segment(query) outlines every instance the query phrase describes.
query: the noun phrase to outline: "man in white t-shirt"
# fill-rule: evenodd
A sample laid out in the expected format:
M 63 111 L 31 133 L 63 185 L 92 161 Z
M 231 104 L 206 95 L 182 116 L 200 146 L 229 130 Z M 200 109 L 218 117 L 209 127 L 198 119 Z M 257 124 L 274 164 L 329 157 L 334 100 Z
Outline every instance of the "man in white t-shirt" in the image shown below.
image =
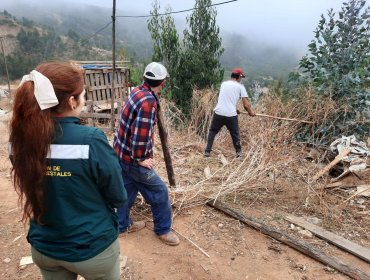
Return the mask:
M 209 158 L 215 136 L 225 124 L 230 133 L 236 153 L 236 157 L 240 157 L 241 155 L 240 132 L 239 134 L 238 115 L 237 104 L 240 99 L 242 100 L 243 106 L 250 116 L 255 116 L 255 113 L 251 109 L 247 99 L 248 95 L 245 87 L 241 83 L 242 78 L 245 78 L 244 72 L 242 68 L 233 68 L 231 75 L 231 79 L 222 83 L 221 86 L 217 104 L 215 108 L 208 136 L 207 144 L 204 155 Z

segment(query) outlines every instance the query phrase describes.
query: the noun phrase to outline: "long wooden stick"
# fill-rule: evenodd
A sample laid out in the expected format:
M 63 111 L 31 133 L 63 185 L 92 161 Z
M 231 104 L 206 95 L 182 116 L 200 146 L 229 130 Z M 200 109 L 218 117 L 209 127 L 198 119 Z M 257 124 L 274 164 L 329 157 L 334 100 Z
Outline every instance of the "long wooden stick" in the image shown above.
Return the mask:
M 159 135 L 160 137 L 163 152 L 166 169 L 170 186 L 176 186 L 175 175 L 172 163 L 172 161 L 168 144 L 167 133 L 166 129 L 164 125 L 163 115 L 161 110 L 159 110 L 157 114 L 158 122 L 157 121 Z
M 332 267 L 342 273 L 354 279 L 365 280 L 370 280 L 370 275 L 350 265 L 345 263 L 339 259 L 333 256 L 327 255 L 322 251 L 314 247 L 308 243 L 302 240 L 299 240 L 287 234 L 267 225 L 262 223 L 256 219 L 251 217 L 248 217 L 230 208 L 226 205 L 218 201 L 210 201 L 206 204 L 225 213 L 251 227 L 262 232 L 263 233 L 272 237 L 277 240 L 309 256 L 314 259 Z
M 315 122 L 310 121 L 297 119 L 293 118 L 286 118 L 280 117 L 269 115 L 256 113 L 256 116 L 271 118 L 284 120 L 293 121 L 308 123 L 314 124 L 313 123 Z M 249 113 L 243 112 L 239 112 L 242 114 L 247 114 Z

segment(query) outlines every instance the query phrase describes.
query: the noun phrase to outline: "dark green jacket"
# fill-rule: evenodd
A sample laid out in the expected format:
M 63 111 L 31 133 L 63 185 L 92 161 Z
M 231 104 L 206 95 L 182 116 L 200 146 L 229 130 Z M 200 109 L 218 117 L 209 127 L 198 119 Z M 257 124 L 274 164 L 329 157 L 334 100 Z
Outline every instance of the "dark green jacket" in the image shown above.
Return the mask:
M 93 127 L 81 126 L 78 118 L 69 117 L 65 118 L 56 118 L 57 128 L 57 138 L 51 145 L 45 179 L 45 200 L 46 212 L 43 218 L 43 225 L 39 225 L 31 219 L 28 240 L 34 248 L 43 254 L 56 259 L 72 262 L 83 261 L 95 256 L 105 250 L 118 237 L 118 227 L 117 218 L 114 208 L 120 207 L 127 198 L 121 174 L 121 168 L 116 155 L 102 131 Z

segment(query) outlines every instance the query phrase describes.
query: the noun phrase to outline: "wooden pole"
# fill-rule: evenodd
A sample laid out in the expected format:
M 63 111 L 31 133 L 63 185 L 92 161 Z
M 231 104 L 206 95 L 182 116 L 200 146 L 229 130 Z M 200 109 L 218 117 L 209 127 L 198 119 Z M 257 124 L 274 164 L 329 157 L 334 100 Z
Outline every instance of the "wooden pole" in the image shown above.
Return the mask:
M 0 38 L 2 49 L 2 50 L 4 61 L 6 71 L 8 86 L 8 92 L 9 92 L 8 94 L 10 95 L 10 82 L 9 75 L 8 71 L 6 58 L 5 53 L 3 42 L 3 38 L 5 37 L 1 36 Z
M 172 161 L 168 145 L 167 132 L 164 126 L 163 116 L 161 110 L 159 110 L 157 115 L 158 119 L 158 129 L 162 147 L 165 163 L 169 182 L 170 186 L 176 186 L 174 170 L 173 171 Z
M 113 0 L 112 22 L 112 68 L 111 87 L 111 130 L 114 131 L 115 125 L 115 110 L 114 106 L 115 100 L 115 76 L 116 69 L 115 64 L 116 66 L 115 49 L 115 23 L 116 15 L 115 17 L 116 11 L 116 0 Z
M 292 237 L 287 234 L 260 222 L 256 218 L 248 217 L 230 208 L 226 205 L 218 201 L 211 201 L 206 204 L 221 211 L 240 221 L 253 228 L 260 231 L 265 234 L 270 236 L 279 241 L 311 257 L 320 262 L 325 264 L 350 277 L 354 279 L 366 280 L 370 280 L 370 275 L 362 271 L 343 262 L 339 259 L 333 256 L 329 256 L 320 250 L 314 247 L 308 243 L 297 239 Z
M 256 116 L 265 117 L 269 118 L 285 120 L 292 121 L 302 122 L 307 123 L 314 124 L 314 122 L 310 121 L 297 119 L 293 118 L 286 118 L 274 116 L 263 114 L 256 113 Z M 239 112 L 242 114 L 247 114 L 249 113 L 243 112 Z

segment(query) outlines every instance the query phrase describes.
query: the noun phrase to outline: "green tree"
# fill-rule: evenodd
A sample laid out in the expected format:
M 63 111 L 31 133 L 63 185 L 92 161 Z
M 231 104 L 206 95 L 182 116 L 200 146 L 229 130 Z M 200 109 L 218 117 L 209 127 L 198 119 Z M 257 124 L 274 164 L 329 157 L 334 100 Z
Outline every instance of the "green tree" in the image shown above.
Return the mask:
M 329 10 L 327 18 L 322 15 L 315 33 L 315 39 L 308 45 L 309 53 L 301 59 L 299 65 L 304 74 L 300 76 L 302 82 L 310 82 L 317 90 L 320 95 L 329 92 L 334 100 L 340 105 L 345 104 L 348 109 L 342 112 L 338 112 L 337 118 L 333 125 L 329 125 L 321 131 L 326 134 L 330 133 L 334 136 L 344 133 L 352 133 L 357 132 L 363 135 L 369 135 L 369 125 L 363 122 L 364 119 L 369 118 L 370 96 L 369 74 L 370 56 L 370 46 L 369 42 L 370 30 L 370 20 L 369 7 L 365 7 L 366 0 L 350 0 L 344 3 L 337 17 L 333 10 Z M 295 73 L 290 76 L 293 80 L 298 80 L 298 76 Z
M 174 91 L 174 96 L 179 102 L 181 107 L 185 109 L 185 114 L 189 106 L 193 87 L 201 89 L 217 85 L 222 81 L 224 72 L 220 64 L 220 57 L 224 50 L 221 46 L 222 41 L 219 35 L 219 28 L 216 23 L 216 19 L 217 13 L 215 9 L 211 7 L 211 0 L 196 0 L 195 9 L 191 15 L 186 19 L 189 26 L 189 30 L 184 30 L 184 50 L 181 57 L 179 73 L 182 73 L 180 77 L 178 90 Z
M 159 16 L 160 3 L 156 0 L 153 3 L 151 12 L 152 18 L 148 22 L 148 28 L 151 34 L 151 36 L 154 42 L 152 60 L 155 61 L 161 61 L 166 67 L 170 75 L 170 79 L 168 83 L 169 90 L 172 93 L 176 86 L 178 78 L 179 73 L 178 72 L 179 64 L 181 53 L 181 49 L 179 37 L 174 21 L 173 17 L 170 15 L 171 11 L 170 7 L 166 8 L 165 13 L 167 14 L 164 16 Z
M 211 0 L 196 0 L 195 8 L 193 12 L 187 19 L 189 30 L 184 30 L 183 44 L 181 44 L 172 16 L 170 15 L 171 9 L 167 7 L 165 16 L 160 16 L 159 13 L 160 6 L 158 0 L 154 0 L 153 4 L 152 17 L 148 22 L 148 28 L 154 42 L 154 50 L 152 59 L 158 61 L 163 61 L 168 69 L 171 77 L 170 82 L 171 97 L 176 103 L 185 113 L 189 112 L 193 87 L 204 88 L 219 84 L 223 78 L 223 72 L 219 60 L 223 52 L 219 35 L 219 29 L 216 23 L 216 10 L 211 7 Z

